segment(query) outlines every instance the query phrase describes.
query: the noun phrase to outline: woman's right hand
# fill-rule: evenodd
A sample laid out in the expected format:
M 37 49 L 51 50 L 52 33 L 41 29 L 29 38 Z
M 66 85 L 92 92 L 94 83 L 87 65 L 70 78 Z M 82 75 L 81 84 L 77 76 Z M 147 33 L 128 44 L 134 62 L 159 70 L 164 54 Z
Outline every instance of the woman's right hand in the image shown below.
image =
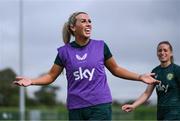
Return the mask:
M 26 87 L 32 85 L 32 81 L 28 78 L 24 77 L 16 77 L 15 81 L 13 81 L 14 84 L 19 86 L 23 86 Z
M 122 110 L 126 112 L 130 112 L 134 110 L 136 108 L 131 104 L 126 104 L 122 106 Z

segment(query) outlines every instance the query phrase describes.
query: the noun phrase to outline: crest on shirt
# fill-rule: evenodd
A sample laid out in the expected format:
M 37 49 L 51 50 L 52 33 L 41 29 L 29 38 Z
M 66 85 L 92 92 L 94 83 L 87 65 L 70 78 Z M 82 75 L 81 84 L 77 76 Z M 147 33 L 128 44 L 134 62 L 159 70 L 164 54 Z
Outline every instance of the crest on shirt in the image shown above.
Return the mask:
M 172 80 L 174 76 L 174 74 L 170 73 L 167 74 L 167 79 L 170 80 Z
M 81 61 L 86 59 L 87 55 L 87 53 L 86 53 L 82 56 L 81 56 L 77 54 L 76 55 L 76 59 Z

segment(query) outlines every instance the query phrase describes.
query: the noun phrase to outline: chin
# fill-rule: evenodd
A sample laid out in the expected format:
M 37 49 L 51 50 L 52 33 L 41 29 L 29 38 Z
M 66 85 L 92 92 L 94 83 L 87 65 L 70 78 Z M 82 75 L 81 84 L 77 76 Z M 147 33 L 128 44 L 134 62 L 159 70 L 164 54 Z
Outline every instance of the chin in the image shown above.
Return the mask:
M 160 60 L 161 63 L 165 63 L 169 61 L 164 60 Z
M 84 36 L 85 38 L 89 38 L 91 34 L 84 34 Z
M 89 36 L 84 36 L 85 39 L 89 39 L 91 37 Z
M 158 59 L 162 62 L 167 61 L 167 59 L 165 58 L 160 58 Z

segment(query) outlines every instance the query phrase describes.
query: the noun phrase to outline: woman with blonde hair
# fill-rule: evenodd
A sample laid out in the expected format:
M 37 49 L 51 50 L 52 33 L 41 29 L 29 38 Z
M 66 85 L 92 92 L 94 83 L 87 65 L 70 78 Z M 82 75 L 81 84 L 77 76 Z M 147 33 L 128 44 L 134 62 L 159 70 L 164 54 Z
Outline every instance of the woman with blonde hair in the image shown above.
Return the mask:
M 88 14 L 84 12 L 74 12 L 69 18 L 68 22 L 65 23 L 63 29 L 63 38 L 65 45 L 58 48 L 58 53 L 53 66 L 47 74 L 40 77 L 36 79 L 30 79 L 23 77 L 17 77 L 14 83 L 20 86 L 41 85 L 46 85 L 52 83 L 62 72 L 64 68 L 66 71 L 66 77 L 68 82 L 67 101 L 67 107 L 69 111 L 69 120 L 111 120 L 111 105 L 112 99 L 109 87 L 107 83 L 107 79 L 105 71 L 105 67 L 114 75 L 121 78 L 132 80 L 137 80 L 144 82 L 148 84 L 158 83 L 159 82 L 150 76 L 154 74 L 144 74 L 140 75 L 129 71 L 117 65 L 107 45 L 101 40 L 95 40 L 90 38 L 92 27 L 91 20 Z M 72 36 L 74 36 L 75 40 L 70 42 Z

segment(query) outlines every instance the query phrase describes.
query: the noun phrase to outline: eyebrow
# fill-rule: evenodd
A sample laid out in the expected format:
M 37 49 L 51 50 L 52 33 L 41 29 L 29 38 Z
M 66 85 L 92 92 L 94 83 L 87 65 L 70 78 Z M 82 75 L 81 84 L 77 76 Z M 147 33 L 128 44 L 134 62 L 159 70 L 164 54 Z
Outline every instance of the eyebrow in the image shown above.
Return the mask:
M 81 18 L 83 19 L 76 19 L 79 20 L 90 20 L 92 19 L 87 19 Z

